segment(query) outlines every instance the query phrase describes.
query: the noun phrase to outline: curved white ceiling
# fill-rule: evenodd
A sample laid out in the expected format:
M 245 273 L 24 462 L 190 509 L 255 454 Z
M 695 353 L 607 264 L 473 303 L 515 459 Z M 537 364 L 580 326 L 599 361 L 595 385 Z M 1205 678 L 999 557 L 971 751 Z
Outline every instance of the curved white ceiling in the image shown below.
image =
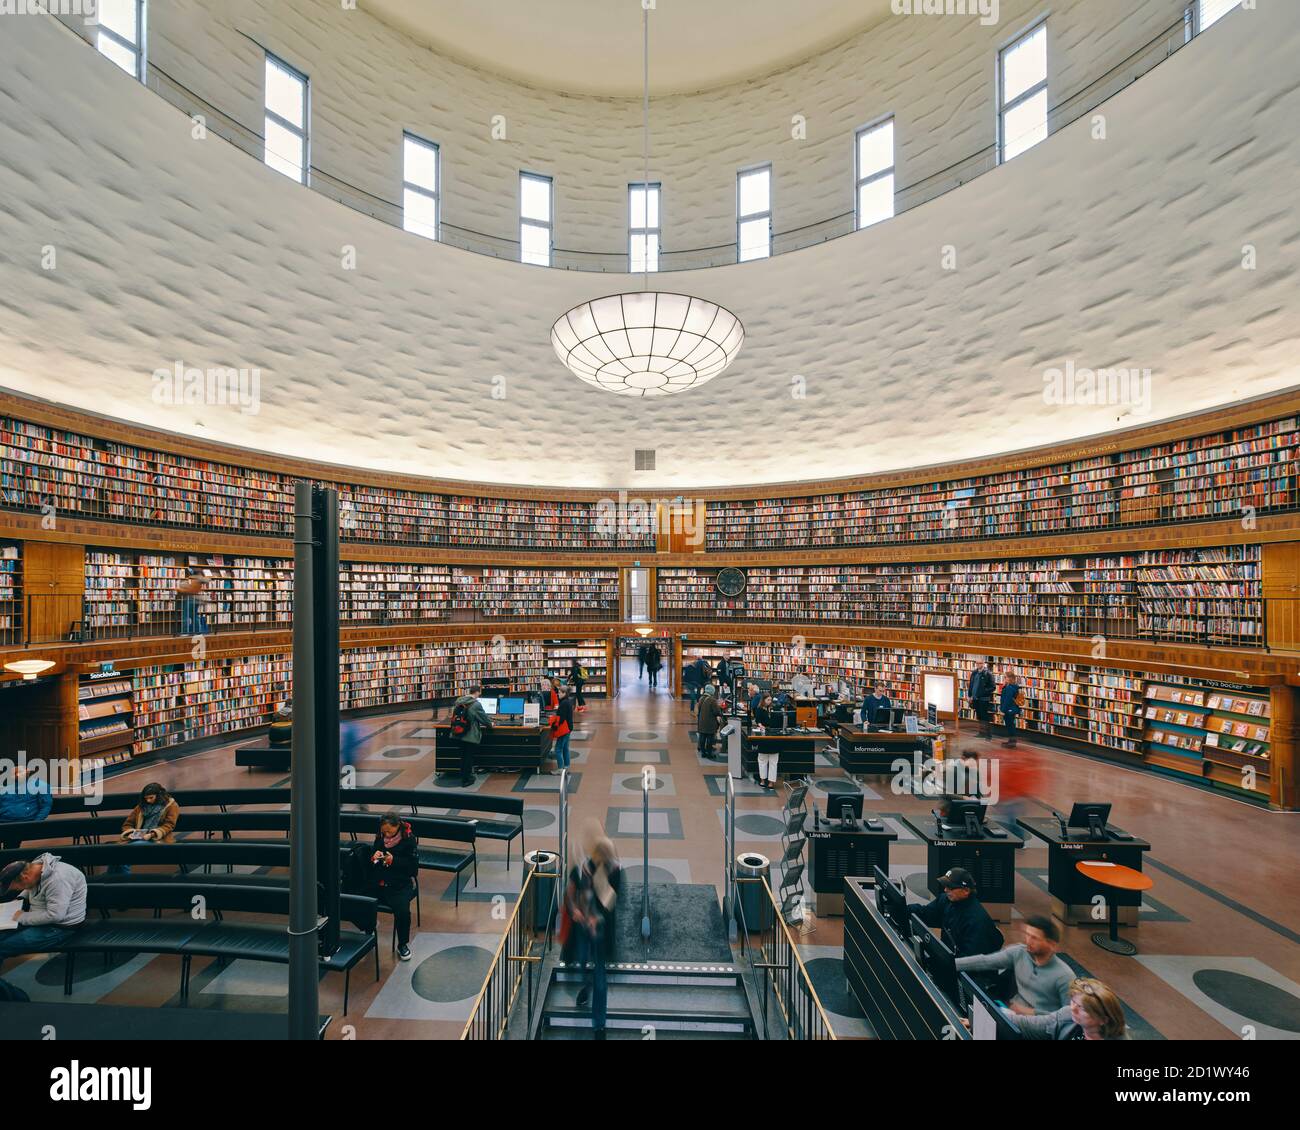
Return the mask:
M 704 486 L 848 475 L 986 455 L 1181 414 L 1300 383 L 1296 343 L 1300 224 L 1290 191 L 1300 180 L 1300 98 L 1291 63 L 1300 51 L 1300 13 L 1274 5 L 1209 33 L 1105 105 L 1107 141 L 1095 141 L 1086 117 L 1019 159 L 925 206 L 861 233 L 763 262 L 663 276 L 665 286 L 724 304 L 744 321 L 748 340 L 733 367 L 698 391 L 652 403 L 608 395 L 578 382 L 556 360 L 548 336 L 554 317 L 582 300 L 638 286 L 638 280 L 525 267 L 431 243 L 368 219 L 276 175 L 216 138 L 193 141 L 189 121 L 45 19 L 16 20 L 0 44 L 0 248 L 0 382 L 20 391 L 138 422 L 265 450 L 389 470 L 514 484 Z M 1153 409 L 1144 417 L 1124 407 L 1044 403 L 1043 371 L 1068 364 L 1151 368 Z M 152 373 L 175 365 L 259 367 L 261 411 L 155 402 Z M 633 475 L 633 449 L 657 449 L 657 473 Z M 1244 245 L 1255 247 L 1257 270 L 1242 270 Z
M 642 91 L 643 56 L 643 10 L 639 0 L 440 0 L 361 0 L 361 7 L 418 42 L 501 75 L 549 89 L 615 97 L 639 96 Z M 649 14 L 651 93 L 691 92 L 769 73 L 840 42 L 891 15 L 890 0 L 801 0 L 796 7 L 788 0 L 658 0 Z

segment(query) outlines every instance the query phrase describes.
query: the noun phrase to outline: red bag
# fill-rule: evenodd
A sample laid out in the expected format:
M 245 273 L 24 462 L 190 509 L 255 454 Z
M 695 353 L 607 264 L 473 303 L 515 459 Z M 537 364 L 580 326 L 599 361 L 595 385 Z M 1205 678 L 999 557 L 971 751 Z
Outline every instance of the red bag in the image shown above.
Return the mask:
M 572 925 L 572 920 L 566 900 L 561 907 L 557 936 L 559 943 L 563 946 L 567 943 Z
M 568 724 L 558 713 L 551 717 L 549 724 L 551 739 L 558 739 L 568 735 L 572 730 Z

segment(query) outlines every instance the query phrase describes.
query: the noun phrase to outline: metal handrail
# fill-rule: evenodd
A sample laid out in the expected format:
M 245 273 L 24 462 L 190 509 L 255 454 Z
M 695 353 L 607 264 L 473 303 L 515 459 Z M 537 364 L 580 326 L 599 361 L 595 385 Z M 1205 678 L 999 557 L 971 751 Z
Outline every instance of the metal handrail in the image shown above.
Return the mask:
M 1169 25 L 1100 75 L 1061 97 L 1048 111 L 1049 135 L 1082 117 L 1169 58 L 1202 32 L 1188 7 L 1174 24 Z M 150 60 L 145 78 L 146 88 L 189 117 L 201 116 L 208 130 L 257 160 L 262 160 L 265 140 L 261 132 L 224 111 Z M 895 216 L 911 210 L 1001 166 L 997 145 L 992 143 L 894 190 Z M 403 205 L 352 183 L 312 164 L 304 186 L 368 216 L 397 227 L 404 225 Z M 857 233 L 857 212 L 850 210 L 771 234 L 771 255 L 781 254 Z M 517 261 L 520 257 L 519 239 L 476 231 L 441 220 L 437 241 L 476 253 Z M 550 268 L 611 273 L 630 273 L 628 252 L 553 247 Z M 659 272 L 689 270 L 734 264 L 738 257 L 736 241 L 659 253 Z M 58 21 L 84 43 L 89 43 L 65 17 Z
M 645 766 L 642 772 L 643 820 L 643 861 L 641 933 L 643 940 L 649 940 L 651 933 L 650 902 L 649 834 L 649 805 L 650 783 L 653 770 L 652 766 Z
M 561 893 L 567 885 L 570 864 L 568 850 L 568 785 L 569 769 L 565 767 L 560 770 L 558 817 L 558 853 L 556 882 L 553 887 L 547 922 L 544 947 L 544 953 L 549 954 L 556 923 Z
M 525 876 L 523 885 L 460 1038 L 464 1040 L 503 1040 L 522 980 L 527 976 L 528 1019 L 530 1027 L 535 1000 L 532 970 L 534 965 L 540 964 L 543 955 L 532 953 L 536 943 L 535 929 L 528 919 L 536 904 L 535 870 L 530 870 Z

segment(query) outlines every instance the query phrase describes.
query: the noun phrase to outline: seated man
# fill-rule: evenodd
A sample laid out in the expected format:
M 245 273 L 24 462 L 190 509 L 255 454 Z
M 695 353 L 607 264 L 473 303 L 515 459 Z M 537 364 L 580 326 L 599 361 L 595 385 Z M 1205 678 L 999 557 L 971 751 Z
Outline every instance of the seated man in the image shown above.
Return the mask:
M 1013 970 L 1017 990 L 1009 1003 L 1010 1010 L 1020 1015 L 1042 1015 L 1055 1012 L 1069 1005 L 1069 990 L 1075 974 L 1057 954 L 1060 938 L 1059 929 L 1049 917 L 1035 915 L 1026 919 L 1024 925 L 1024 943 L 1009 946 L 996 953 L 957 957 L 958 971 L 974 971 Z
M 952 868 L 937 880 L 945 891 L 923 906 L 909 906 L 908 910 L 929 927 L 941 927 L 945 939 L 952 948 L 957 958 L 998 952 L 1003 944 L 1002 935 L 977 897 L 975 883 L 969 871 L 962 868 Z
M 15 861 L 0 869 L 0 902 L 10 902 L 21 897 L 23 908 L 16 916 L 16 928 L 0 931 L 0 966 L 6 957 L 20 954 L 44 952 L 54 949 L 67 940 L 84 921 L 86 912 L 87 886 L 85 877 L 79 870 L 50 853 L 44 853 L 29 862 Z

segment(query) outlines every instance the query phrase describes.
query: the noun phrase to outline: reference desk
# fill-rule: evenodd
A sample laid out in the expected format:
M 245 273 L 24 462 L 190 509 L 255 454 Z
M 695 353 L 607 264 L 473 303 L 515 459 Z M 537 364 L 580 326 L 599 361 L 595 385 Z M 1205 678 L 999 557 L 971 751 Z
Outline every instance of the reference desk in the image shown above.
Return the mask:
M 878 830 L 869 829 L 864 821 L 858 821 L 853 828 L 843 828 L 839 821 L 827 821 L 814 812 L 812 822 L 808 829 L 814 908 L 816 915 L 842 915 L 844 906 L 844 879 L 850 876 L 871 875 L 873 866 L 888 874 L 890 842 L 897 840 L 897 834 L 886 826 Z
M 978 898 L 996 921 L 1010 921 L 1012 906 L 1015 900 L 1015 853 L 1024 846 L 1024 838 L 1011 828 L 990 820 L 986 824 L 1002 829 L 1006 834 L 1001 837 L 984 836 L 978 839 L 972 838 L 963 830 L 940 828 L 933 817 L 904 818 L 904 822 L 922 838 L 927 848 L 927 888 L 936 895 L 943 891 L 937 879 L 951 868 L 958 867 L 968 870 L 975 880 Z
M 1114 891 L 1095 882 L 1079 872 L 1075 865 L 1081 861 L 1106 861 L 1141 871 L 1143 853 L 1151 850 L 1151 844 L 1141 839 L 1117 840 L 1109 836 L 1104 840 L 1091 840 L 1083 829 L 1067 829 L 1063 835 L 1059 822 L 1053 817 L 1026 817 L 1016 823 L 1029 834 L 1045 842 L 1048 848 L 1048 885 L 1053 915 L 1068 925 L 1095 923 L 1093 899 L 1098 896 L 1118 901 L 1118 924 L 1131 927 L 1137 925 L 1142 891 Z M 1124 831 L 1107 824 L 1108 831 Z
M 768 731 L 760 735 L 751 730 L 745 733 L 742 751 L 742 770 L 747 775 L 757 774 L 757 754 L 778 754 L 778 776 L 812 776 L 815 771 L 815 756 L 818 746 L 827 739 L 825 733 L 818 731 Z
M 483 736 L 475 751 L 475 767 L 480 770 L 514 772 L 527 770 L 540 771 L 545 760 L 549 755 L 552 744 L 548 727 L 516 725 L 494 725 L 483 731 Z M 461 770 L 461 743 L 450 736 L 450 722 L 435 724 L 435 768 L 438 774 L 459 774 Z
M 884 731 L 866 731 L 855 723 L 832 723 L 830 727 L 837 739 L 841 769 L 852 775 L 890 774 L 894 772 L 894 762 L 901 758 L 913 765 L 915 755 L 919 753 L 922 761 L 931 758 L 933 749 L 931 734 Z

